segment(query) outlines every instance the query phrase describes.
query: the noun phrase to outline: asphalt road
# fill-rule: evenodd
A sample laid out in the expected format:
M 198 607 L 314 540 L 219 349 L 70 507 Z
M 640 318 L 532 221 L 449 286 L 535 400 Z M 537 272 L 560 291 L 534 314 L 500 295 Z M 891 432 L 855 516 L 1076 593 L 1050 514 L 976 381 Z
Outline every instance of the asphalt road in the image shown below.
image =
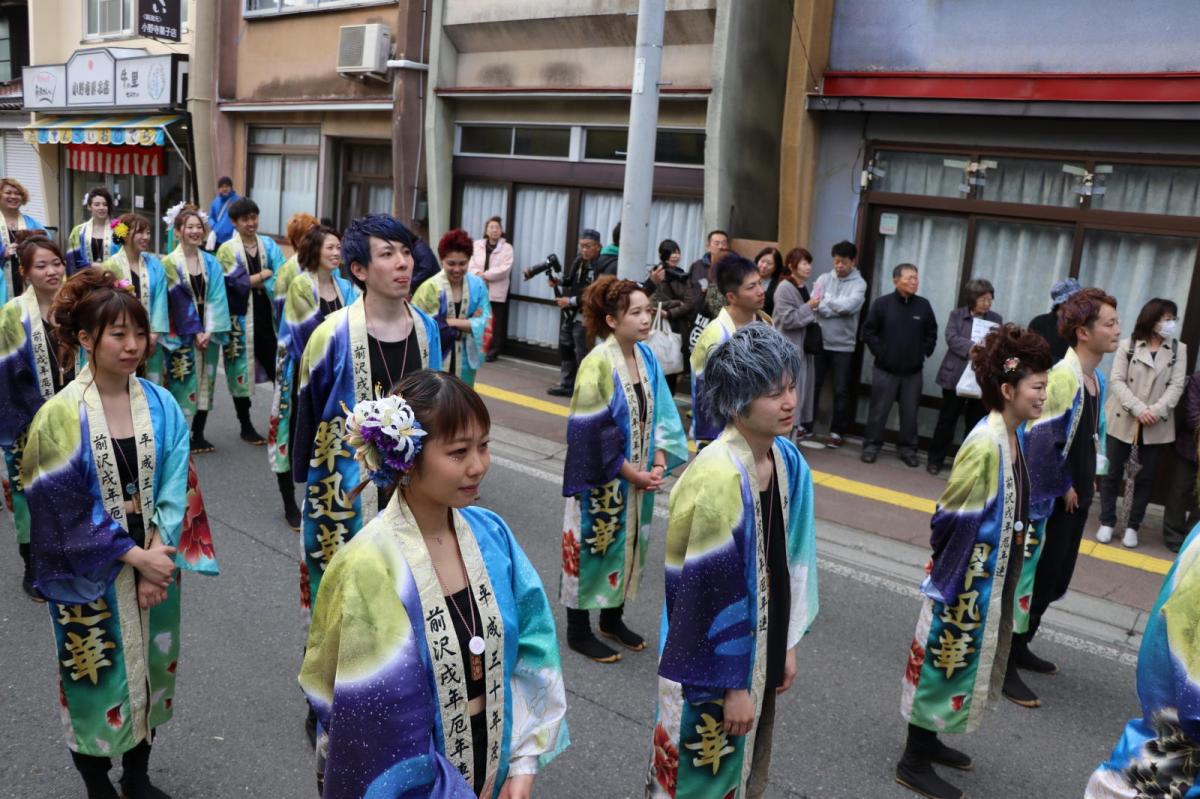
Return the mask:
M 151 762 L 153 780 L 175 797 L 315 797 L 311 755 L 303 730 L 304 703 L 295 682 L 303 644 L 297 594 L 297 536 L 286 528 L 264 450 L 239 443 L 228 397 L 222 397 L 208 428 L 219 452 L 199 458 L 199 468 L 222 573 L 218 578 L 185 578 L 183 637 L 175 718 L 160 730 Z M 912 589 L 842 563 L 825 563 L 820 573 L 822 609 L 814 630 L 799 646 L 800 678 L 778 706 L 770 797 L 911 797 L 892 781 L 892 769 L 903 745 L 904 725 L 898 713 L 900 678 L 918 608 Z M 1090 771 L 1107 753 L 1136 707 L 1132 668 L 1090 652 L 1045 641 L 1037 649 L 1063 666 L 1060 676 L 1028 678 L 1045 705 L 1031 712 L 1001 700 L 977 733 L 952 742 L 975 757 L 975 772 L 951 775 L 972 799 L 1080 797 Z M 0 730 L 0 797 L 76 797 L 84 794 L 66 751 L 56 701 L 54 651 L 46 607 L 23 598 L 10 517 L 2 515 L 0 527 L 0 695 L 6 722 Z M 564 649 L 572 747 L 537 779 L 536 797 L 640 797 L 648 759 L 655 690 L 654 646 L 615 665 L 592 664 Z M 561 507 L 556 485 L 499 457 L 482 488 L 482 501 L 508 520 L 554 596 L 558 578 Z M 663 522 L 656 519 L 646 578 L 626 617 L 631 627 L 655 639 L 661 606 Z M 264 429 L 267 402 L 261 389 L 255 401 L 255 417 Z

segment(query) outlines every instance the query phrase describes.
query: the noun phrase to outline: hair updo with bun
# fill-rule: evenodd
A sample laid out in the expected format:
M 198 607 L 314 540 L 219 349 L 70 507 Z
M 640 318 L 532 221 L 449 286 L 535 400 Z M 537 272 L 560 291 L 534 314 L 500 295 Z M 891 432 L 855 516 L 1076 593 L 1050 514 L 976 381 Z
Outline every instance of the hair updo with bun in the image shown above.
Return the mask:
M 28 274 L 38 250 L 46 250 L 52 253 L 65 264 L 65 259 L 58 245 L 48 238 L 46 231 L 42 230 L 30 231 L 22 230 L 15 232 L 14 239 L 17 246 L 18 260 L 20 271 L 23 276 Z
M 611 275 L 602 275 L 583 292 L 581 300 L 582 316 L 589 343 L 608 337 L 612 331 L 607 321 L 607 315 L 616 318 L 629 309 L 632 294 L 636 292 L 646 293 L 641 286 L 632 280 L 619 279 Z
M 131 289 L 118 286 L 119 276 L 112 271 L 98 267 L 88 267 L 78 272 L 67 280 L 56 296 L 50 311 L 50 321 L 57 327 L 60 343 L 59 361 L 69 364 L 81 347 L 80 334 L 86 332 L 98 343 L 108 327 L 114 325 L 124 316 L 130 324 L 139 328 L 149 337 L 150 327 L 146 310 Z M 149 349 L 148 345 L 141 358 L 144 364 Z
M 1020 381 L 1031 374 L 1046 372 L 1050 369 L 1054 361 L 1048 345 L 1043 337 L 1036 333 L 1008 322 L 989 333 L 981 344 L 974 347 L 970 353 L 971 362 L 981 393 L 982 402 L 988 410 L 1002 411 L 1006 402 L 1000 387 L 1007 384 L 1015 387 Z

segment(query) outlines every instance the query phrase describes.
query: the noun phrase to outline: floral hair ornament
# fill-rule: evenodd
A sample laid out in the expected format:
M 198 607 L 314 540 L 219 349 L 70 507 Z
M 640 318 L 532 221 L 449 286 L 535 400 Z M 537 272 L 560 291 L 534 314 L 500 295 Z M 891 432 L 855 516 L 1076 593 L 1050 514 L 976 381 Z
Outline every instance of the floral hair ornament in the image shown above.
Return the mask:
M 1020 365 L 1020 359 L 1014 356 L 1015 357 L 1010 357 L 1004 361 L 1003 368 L 1004 374 L 1008 375 L 1016 372 Z
M 346 413 L 347 443 L 354 449 L 356 458 L 366 471 L 368 479 L 377 486 L 386 487 L 411 470 L 422 447 L 422 438 L 428 434 L 417 420 L 411 406 L 400 395 L 390 395 L 374 400 L 364 400 L 357 403 L 351 412 L 342 402 L 342 410 Z
M 119 278 L 113 283 L 113 287 L 118 290 L 122 290 L 130 293 L 134 293 L 134 286 L 131 280 L 124 278 Z
M 112 241 L 118 245 L 123 245 L 129 234 L 128 226 L 124 223 L 114 219 L 110 225 Z
M 167 226 L 169 230 L 174 228 L 174 223 L 177 216 L 185 209 L 195 211 L 207 227 L 209 218 L 206 212 L 196 208 L 188 203 L 182 201 L 168 209 L 162 220 Z

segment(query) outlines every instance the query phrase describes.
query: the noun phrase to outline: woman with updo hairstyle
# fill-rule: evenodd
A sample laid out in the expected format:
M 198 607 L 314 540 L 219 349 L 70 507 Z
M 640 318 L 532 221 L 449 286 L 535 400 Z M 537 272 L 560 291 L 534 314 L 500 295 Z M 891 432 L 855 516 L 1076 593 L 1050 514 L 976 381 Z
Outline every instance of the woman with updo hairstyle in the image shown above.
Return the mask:
M 1009 655 L 1018 598 L 1032 588 L 1032 574 L 1022 573 L 1031 522 L 1029 469 L 1024 456 L 1024 426 L 1042 415 L 1052 357 L 1043 337 L 1010 323 L 993 330 L 971 353 L 971 361 L 988 415 L 977 423 L 959 449 L 946 486 L 931 520 L 932 559 L 921 587 L 922 605 L 902 684 L 902 713 L 908 722 L 907 744 L 896 770 L 896 780 L 922 796 L 949 799 L 963 796 L 961 791 L 934 772 L 933 764 L 964 770 L 972 768 L 971 758 L 939 741 L 938 734 L 971 732 L 978 727 L 988 702 L 1016 672 Z
M 24 565 L 23 589 L 33 600 L 41 599 L 33 589 L 30 559 L 29 518 L 19 473 L 20 457 L 28 427 L 38 409 L 74 378 L 73 364 L 60 364 L 58 332 L 50 320 L 52 302 L 65 278 L 64 260 L 58 246 L 51 240 L 20 230 L 20 273 L 27 290 L 0 308 L 0 409 L 0 447 L 3 451 L 8 478 L 5 492 L 16 529 L 19 553 Z
M 298 212 L 291 217 L 285 229 L 286 238 L 292 249 L 292 254 L 284 262 L 275 275 L 274 311 L 278 325 L 282 315 L 287 293 L 291 282 L 301 271 L 298 255 L 302 240 L 311 229 L 323 223 L 315 216 L 305 212 Z
M 279 355 L 267 438 L 269 458 L 283 502 L 286 521 L 292 530 L 299 531 L 302 521 L 301 514 L 295 500 L 291 469 L 291 443 L 294 439 L 296 416 L 293 412 L 293 405 L 298 388 L 296 368 L 300 361 L 309 338 L 318 325 L 330 314 L 355 301 L 359 293 L 354 283 L 340 275 L 341 258 L 340 239 L 335 229 L 316 223 L 300 237 L 296 257 L 300 272 L 290 281 L 279 321 Z M 302 562 L 302 585 L 307 583 Z
M 213 401 L 217 365 L 222 347 L 228 343 L 231 324 L 223 269 L 214 256 L 202 249 L 207 233 L 206 220 L 195 206 L 180 204 L 171 220 L 171 226 L 179 243 L 162 261 L 167 281 L 169 306 L 182 307 L 190 320 L 184 328 L 177 328 L 163 341 L 168 353 L 164 383 L 191 422 L 191 450 L 196 453 L 214 452 L 215 448 L 205 437 L 206 420 Z
M 187 424 L 177 404 L 166 390 L 135 375 L 148 353 L 148 317 L 127 279 L 93 266 L 77 273 L 59 290 L 50 312 L 61 336 L 61 358 L 67 363 L 82 349 L 88 363 L 63 390 L 43 404 L 30 425 L 20 467 L 30 523 L 33 586 L 48 602 L 54 631 L 62 713 L 72 757 L 91 797 L 117 797 L 108 777 L 112 757 L 121 755 L 123 797 L 162 796 L 149 784 L 148 763 L 154 730 L 172 717 L 180 639 L 180 579 L 176 569 L 215 574 L 217 569 L 202 500 L 189 462 Z
M 622 656 L 595 636 L 590 626 L 589 610 L 600 609 L 599 628 L 601 634 L 633 652 L 645 649 L 645 638 L 623 624 L 624 603 L 636 596 L 642 574 L 655 496 L 668 473 L 688 460 L 687 442 L 676 405 L 653 351 L 644 343 L 652 328 L 654 310 L 644 289 L 635 282 L 604 275 L 588 287 L 582 297 L 583 321 L 589 340 L 597 342 L 579 366 L 569 411 L 562 496 L 566 497 L 560 599 L 567 609 L 567 646 L 598 663 L 616 663 Z
M 481 398 L 457 376 L 427 369 L 403 376 L 390 396 L 358 402 L 346 419 L 346 434 L 367 479 L 358 489 L 377 486 L 391 495 L 385 509 L 336 552 L 324 574 L 315 606 L 299 681 L 319 720 L 317 777 L 326 799 L 369 795 L 529 799 L 538 769 L 567 747 L 566 701 L 553 614 L 539 576 L 503 518 L 474 504 L 489 469 L 490 416 Z
M 116 222 L 112 217 L 115 210 L 115 201 L 111 192 L 103 186 L 96 186 L 87 193 L 84 204 L 90 215 L 89 219 L 75 226 L 69 234 L 67 258 L 69 274 L 92 265 L 101 265 L 118 250 L 120 244 L 113 239 L 113 228 Z
M 24 292 L 24 286 L 19 273 L 19 245 L 17 235 L 20 231 L 31 231 L 44 230 L 44 226 L 33 217 L 20 212 L 20 208 L 30 202 L 29 192 L 22 184 L 13 178 L 4 177 L 0 179 L 0 242 L 4 247 L 4 262 L 0 266 L 0 306 Z
M 455 229 L 447 232 L 439 241 L 438 252 L 442 269 L 419 286 L 412 300 L 413 305 L 439 320 L 439 324 L 449 328 L 451 344 L 443 348 L 443 370 L 458 375 L 466 384 L 473 387 L 477 371 L 484 361 L 484 337 L 492 312 L 487 285 L 480 276 L 467 272 L 474 245 L 465 230 Z

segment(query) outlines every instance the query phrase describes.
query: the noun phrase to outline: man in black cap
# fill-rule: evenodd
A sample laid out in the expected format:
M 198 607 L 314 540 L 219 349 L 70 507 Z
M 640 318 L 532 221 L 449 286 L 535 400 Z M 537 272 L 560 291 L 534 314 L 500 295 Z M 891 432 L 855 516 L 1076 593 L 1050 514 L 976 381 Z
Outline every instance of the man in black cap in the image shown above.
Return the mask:
M 575 377 L 580 363 L 588 352 L 586 336 L 579 312 L 582 294 L 601 274 L 617 274 L 617 258 L 601 260 L 601 238 L 599 232 L 586 227 L 580 233 L 578 244 L 579 254 L 565 274 L 561 282 L 550 278 L 551 287 L 561 288 L 555 301 L 561 310 L 560 323 L 559 348 L 561 358 L 560 375 L 560 384 L 547 389 L 547 393 L 553 396 L 571 397 L 573 393 Z

